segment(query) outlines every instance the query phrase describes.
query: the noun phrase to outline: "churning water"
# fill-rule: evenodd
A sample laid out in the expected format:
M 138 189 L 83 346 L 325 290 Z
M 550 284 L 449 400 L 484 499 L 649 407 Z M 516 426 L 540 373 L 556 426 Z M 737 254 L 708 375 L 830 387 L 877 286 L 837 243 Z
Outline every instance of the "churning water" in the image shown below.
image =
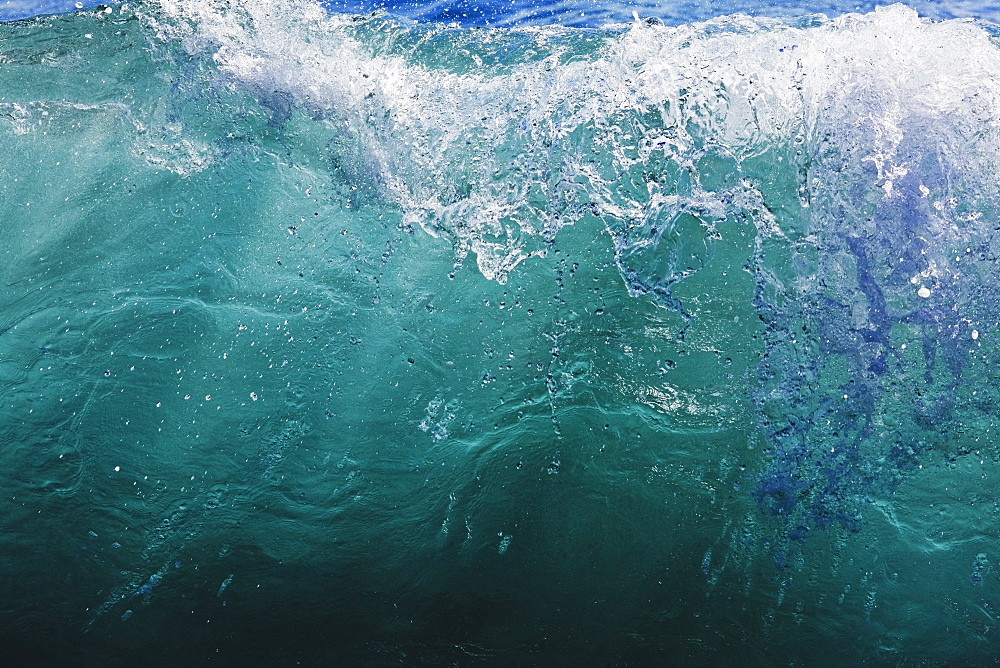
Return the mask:
M 900 4 L 855 14 L 699 17 L 562 25 L 507 19 L 415 22 L 398 13 L 336 13 L 308 0 L 162 0 L 0 24 L 0 522 L 0 645 L 17 664 L 271 665 L 776 663 L 986 663 L 1000 655 L 998 352 L 1000 325 L 1000 44 L 990 21 L 929 19 Z

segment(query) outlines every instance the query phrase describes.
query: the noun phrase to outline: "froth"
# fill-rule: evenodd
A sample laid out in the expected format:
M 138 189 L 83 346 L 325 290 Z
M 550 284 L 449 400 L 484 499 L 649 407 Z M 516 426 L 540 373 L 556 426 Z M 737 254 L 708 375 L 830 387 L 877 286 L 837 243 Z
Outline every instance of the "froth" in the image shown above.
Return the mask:
M 161 3 L 145 17 L 163 39 L 180 40 L 190 52 L 211 55 L 223 73 L 264 98 L 281 92 L 357 148 L 355 169 L 400 208 L 403 219 L 455 244 L 459 258 L 472 251 L 484 276 L 502 282 L 522 260 L 544 252 L 561 227 L 587 216 L 602 217 L 619 245 L 636 241 L 623 233 L 665 217 L 664 210 L 695 212 L 708 228 L 741 201 L 754 200 L 752 179 L 723 189 L 707 187 L 697 165 L 709 149 L 724 155 L 734 169 L 778 146 L 797 145 L 803 156 L 834 150 L 857 168 L 850 178 L 870 179 L 883 199 L 899 196 L 898 182 L 917 168 L 907 135 L 935 125 L 946 138 L 978 131 L 978 142 L 948 153 L 957 168 L 981 166 L 997 148 L 1000 59 L 987 34 L 970 22 L 930 23 L 901 5 L 830 20 L 820 16 L 792 24 L 739 16 L 673 28 L 639 23 L 596 31 L 530 28 L 518 32 L 502 62 L 478 67 L 496 40 L 509 39 L 512 32 L 477 30 L 475 40 L 455 29 L 402 23 L 384 16 L 361 21 L 327 12 L 309 1 L 228 3 L 182 1 Z M 653 181 L 625 191 L 619 185 L 636 166 L 667 162 L 691 174 L 692 184 L 685 191 Z M 817 191 L 852 184 L 799 183 L 800 202 L 807 207 Z

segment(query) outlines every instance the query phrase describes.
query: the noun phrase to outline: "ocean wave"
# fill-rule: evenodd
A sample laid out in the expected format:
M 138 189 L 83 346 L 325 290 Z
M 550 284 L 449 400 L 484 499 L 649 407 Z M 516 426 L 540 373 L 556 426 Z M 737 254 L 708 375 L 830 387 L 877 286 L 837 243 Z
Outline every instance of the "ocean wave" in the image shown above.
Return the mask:
M 209 600 L 199 630 L 267 589 L 271 600 L 302 600 L 352 631 L 337 636 L 360 662 L 388 655 L 452 660 L 457 647 L 536 663 L 538 640 L 519 614 L 537 603 L 543 636 L 566 608 L 607 647 L 664 648 L 681 633 L 696 639 L 691 661 L 715 657 L 701 620 L 718 621 L 730 657 L 742 656 L 746 637 L 768 637 L 753 659 L 816 658 L 794 635 L 802 627 L 838 656 L 875 661 L 907 656 L 976 660 L 992 651 L 987 633 L 971 626 L 958 634 L 971 650 L 931 644 L 943 594 L 907 599 L 907 586 L 937 568 L 960 569 L 962 610 L 975 617 L 992 573 L 980 510 L 998 452 L 991 435 L 998 403 L 991 365 L 998 314 L 1000 53 L 993 29 L 981 21 L 933 21 L 900 4 L 861 13 L 770 18 L 733 15 L 671 25 L 641 16 L 601 26 L 529 25 L 484 28 L 411 20 L 387 13 L 337 14 L 310 0 L 271 2 L 178 1 L 118 6 L 0 26 L 0 139 L 5 154 L 2 209 L 6 232 L 0 358 L 11 485 L 12 514 L 3 534 L 57 555 L 84 553 L 94 581 L 46 624 L 77 618 L 90 635 L 172 608 L 192 618 L 190 599 Z M 26 582 L 62 583 L 22 559 Z M 877 623 L 916 629 L 887 640 Z M 736 597 L 746 615 L 712 607 Z M 378 640 L 354 638 L 356 616 Z M 843 627 L 865 638 L 843 650 Z M 318 664 L 326 657 L 303 651 L 291 658 Z M 217 635 L 196 640 L 214 657 Z

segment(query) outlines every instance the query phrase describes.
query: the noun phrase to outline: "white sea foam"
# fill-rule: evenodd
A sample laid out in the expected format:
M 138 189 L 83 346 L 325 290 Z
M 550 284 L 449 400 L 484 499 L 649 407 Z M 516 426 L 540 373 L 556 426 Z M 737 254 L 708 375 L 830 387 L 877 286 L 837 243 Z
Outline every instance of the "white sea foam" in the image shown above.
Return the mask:
M 619 245 L 654 242 L 684 212 L 696 216 L 708 233 L 740 203 L 758 199 L 752 179 L 722 188 L 706 188 L 699 164 L 709 150 L 724 156 L 734 168 L 779 146 L 801 145 L 800 156 L 819 165 L 834 151 L 838 168 L 850 171 L 846 184 L 821 182 L 831 174 L 817 168 L 799 188 L 803 208 L 817 197 L 836 200 L 867 178 L 876 198 L 900 197 L 899 182 L 921 166 L 912 149 L 917 144 L 947 162 L 950 173 L 996 173 L 995 156 L 1000 145 L 1000 54 L 985 31 L 970 22 L 930 22 L 901 4 L 830 20 L 822 16 L 793 24 L 738 16 L 674 28 L 639 23 L 591 34 L 600 46 L 575 56 L 559 41 L 565 28 L 520 29 L 516 53 L 499 66 L 461 67 L 456 55 L 439 65 L 421 52 L 436 40 L 450 39 L 445 27 L 416 27 L 385 21 L 379 28 L 326 12 L 307 0 L 243 3 L 235 10 L 227 2 L 162 2 L 145 17 L 162 39 L 181 40 L 191 53 L 211 54 L 223 73 L 262 96 L 287 95 L 358 149 L 356 169 L 399 206 L 406 221 L 454 242 L 459 258 L 472 251 L 484 276 L 502 282 L 524 259 L 543 253 L 560 228 L 592 213 L 606 219 Z M 684 193 L 650 180 L 623 194 L 620 181 L 658 159 L 690 172 L 693 184 Z M 961 241 L 953 210 L 945 207 L 925 231 L 941 245 Z M 485 30 L 461 42 L 469 60 L 482 59 L 505 32 Z M 920 183 L 921 192 L 938 202 L 942 184 Z M 763 206 L 757 227 L 780 233 Z M 659 229 L 638 242 L 622 230 Z M 406 37 L 409 46 L 391 46 Z

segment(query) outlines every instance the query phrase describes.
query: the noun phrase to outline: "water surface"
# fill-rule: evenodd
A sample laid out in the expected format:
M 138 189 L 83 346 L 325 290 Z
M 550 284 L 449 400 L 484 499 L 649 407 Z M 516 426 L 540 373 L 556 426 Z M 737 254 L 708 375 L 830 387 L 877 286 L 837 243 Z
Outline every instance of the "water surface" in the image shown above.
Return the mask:
M 459 5 L 340 13 L 304 0 L 273 3 L 169 2 L 94 8 L 0 25 L 0 254 L 0 468 L 3 484 L 0 641 L 17 664 L 175 664 L 704 663 L 984 663 L 996 657 L 996 371 L 1000 53 L 986 7 L 954 5 L 931 18 L 901 4 L 849 13 L 804 5 L 732 15 L 743 7 L 698 5 L 685 18 L 639 6 L 603 6 L 584 21 L 566 20 L 560 6 L 458 17 Z

